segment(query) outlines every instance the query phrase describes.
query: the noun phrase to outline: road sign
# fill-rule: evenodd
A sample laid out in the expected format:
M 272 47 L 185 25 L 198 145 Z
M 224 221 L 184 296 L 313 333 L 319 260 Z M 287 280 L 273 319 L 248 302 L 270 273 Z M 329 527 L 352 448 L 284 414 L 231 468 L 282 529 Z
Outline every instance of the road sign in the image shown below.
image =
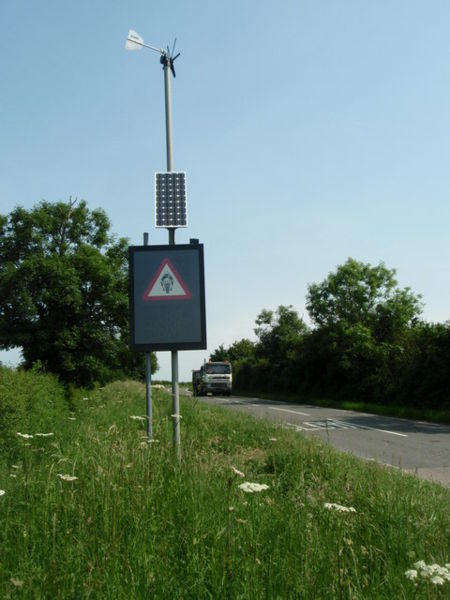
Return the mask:
M 145 301 L 176 300 L 188 300 L 192 298 L 192 294 L 182 279 L 169 259 L 165 257 L 153 279 L 150 283 L 144 294 L 143 299 Z
M 206 339 L 203 244 L 180 245 L 161 246 L 133 246 L 129 248 L 130 298 L 130 349 L 136 351 L 206 349 Z

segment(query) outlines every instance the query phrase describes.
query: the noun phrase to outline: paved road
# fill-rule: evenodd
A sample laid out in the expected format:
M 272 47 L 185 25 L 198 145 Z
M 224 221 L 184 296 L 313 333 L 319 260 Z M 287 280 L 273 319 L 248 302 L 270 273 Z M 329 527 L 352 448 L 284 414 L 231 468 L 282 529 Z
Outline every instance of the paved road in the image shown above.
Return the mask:
M 225 406 L 236 410 L 247 411 L 258 417 L 268 418 L 304 434 L 318 437 L 338 449 L 365 459 L 371 459 L 388 466 L 405 470 L 425 479 L 429 479 L 450 487 L 450 426 L 336 409 L 294 404 L 256 398 L 208 396 L 200 399 L 209 403 Z

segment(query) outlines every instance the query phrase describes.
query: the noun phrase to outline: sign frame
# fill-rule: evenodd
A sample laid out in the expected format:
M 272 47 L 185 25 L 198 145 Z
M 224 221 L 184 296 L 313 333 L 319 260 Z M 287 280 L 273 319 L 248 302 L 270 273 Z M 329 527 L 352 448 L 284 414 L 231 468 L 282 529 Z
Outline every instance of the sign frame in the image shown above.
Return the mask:
M 203 244 L 192 243 L 186 244 L 129 246 L 129 312 L 130 334 L 130 350 L 137 352 L 187 350 L 207 349 L 206 332 L 206 321 Z M 180 257 L 180 253 L 189 262 L 189 266 L 194 272 L 196 284 L 189 292 L 190 296 L 186 298 L 171 298 L 171 302 L 163 301 L 170 298 L 161 298 L 161 301 L 147 301 L 144 296 L 162 264 L 167 260 L 176 267 L 178 276 Z M 162 313 L 164 318 L 161 322 L 170 324 L 172 310 L 180 312 L 187 311 L 187 316 L 183 319 L 192 321 L 189 316 L 189 311 L 195 316 L 194 320 L 196 324 L 191 336 L 182 335 L 169 341 L 161 339 L 154 339 L 150 334 L 144 339 L 137 340 L 136 330 L 145 322 L 145 327 L 149 329 L 152 324 L 151 317 L 143 318 L 142 314 L 151 315 L 154 308 Z M 148 282 L 143 288 L 140 282 L 142 266 L 135 266 L 138 261 L 153 261 L 152 269 L 156 269 L 155 273 L 151 271 Z M 164 256 L 163 260 L 155 259 L 156 256 Z M 185 253 L 197 253 L 197 257 Z M 160 316 L 157 324 L 161 323 Z M 183 272 L 179 276 L 183 278 Z M 178 254 L 178 258 L 173 257 Z

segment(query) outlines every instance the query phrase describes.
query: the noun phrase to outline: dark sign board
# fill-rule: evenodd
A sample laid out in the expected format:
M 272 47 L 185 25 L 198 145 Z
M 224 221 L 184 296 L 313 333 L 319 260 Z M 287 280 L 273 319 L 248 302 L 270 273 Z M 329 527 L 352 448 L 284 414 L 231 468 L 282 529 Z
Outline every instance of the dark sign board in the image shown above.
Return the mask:
M 203 244 L 158 246 L 129 246 L 130 304 L 130 349 L 136 351 L 206 349 L 206 332 Z

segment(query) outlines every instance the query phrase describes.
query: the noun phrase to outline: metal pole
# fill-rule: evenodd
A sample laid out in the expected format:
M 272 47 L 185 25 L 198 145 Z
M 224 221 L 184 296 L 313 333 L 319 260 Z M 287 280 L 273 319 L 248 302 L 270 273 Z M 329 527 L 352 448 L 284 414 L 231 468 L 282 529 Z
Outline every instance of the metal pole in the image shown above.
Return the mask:
M 173 170 L 172 145 L 172 130 L 171 107 L 171 84 L 170 77 L 171 75 L 170 70 L 169 59 L 167 55 L 164 55 L 164 70 L 165 92 L 165 104 L 166 126 L 166 144 L 167 166 L 167 171 L 170 172 Z
M 173 434 L 173 443 L 176 449 L 178 457 L 180 456 L 180 422 L 179 399 L 178 366 L 178 351 L 172 351 L 171 356 L 172 378 L 172 412 Z M 168 55 L 163 55 L 165 89 L 165 105 L 166 127 L 166 142 L 167 164 L 167 171 L 171 172 L 173 169 L 172 144 L 171 98 L 170 79 L 170 60 Z M 175 228 L 169 228 L 169 245 L 175 245 Z
M 150 352 L 146 352 L 145 356 L 146 362 L 146 405 L 147 427 L 147 436 L 150 440 L 152 437 L 152 402 L 151 379 L 151 356 Z M 144 241 L 144 246 L 148 245 L 149 238 L 148 237 L 148 233 L 143 233 Z
M 151 356 L 150 352 L 146 352 L 146 398 L 147 420 L 147 436 L 150 440 L 152 437 L 152 402 L 151 379 Z

